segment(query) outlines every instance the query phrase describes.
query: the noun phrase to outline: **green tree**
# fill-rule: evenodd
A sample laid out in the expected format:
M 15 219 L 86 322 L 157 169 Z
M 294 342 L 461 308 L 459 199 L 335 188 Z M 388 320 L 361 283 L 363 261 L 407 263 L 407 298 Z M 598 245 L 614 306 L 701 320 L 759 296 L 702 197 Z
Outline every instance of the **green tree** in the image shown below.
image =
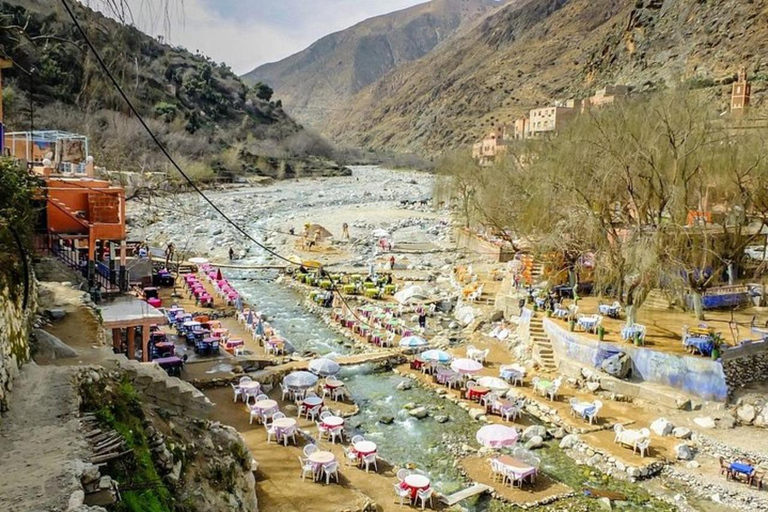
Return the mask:
M 254 90 L 256 94 L 257 98 L 261 99 L 265 101 L 270 101 L 274 93 L 273 89 L 266 84 L 262 83 L 263 82 L 259 82 L 254 86 Z

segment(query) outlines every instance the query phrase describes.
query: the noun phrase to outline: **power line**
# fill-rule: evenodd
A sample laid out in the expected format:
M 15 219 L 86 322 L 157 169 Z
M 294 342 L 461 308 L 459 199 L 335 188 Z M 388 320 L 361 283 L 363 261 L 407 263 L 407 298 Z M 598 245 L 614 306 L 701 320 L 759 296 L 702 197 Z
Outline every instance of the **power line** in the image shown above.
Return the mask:
M 183 170 L 178 164 L 148 125 L 138 110 L 133 104 L 105 63 L 100 54 L 91 41 L 74 14 L 66 0 L 60 0 L 75 26 L 102 69 L 136 118 L 155 144 L 178 172 L 189 184 L 223 219 L 254 244 L 269 254 L 292 265 L 296 265 L 295 262 L 264 245 L 251 236 L 248 232 L 237 224 L 228 216 L 209 198 L 203 192 Z M 371 327 L 368 323 L 361 319 L 349 305 L 333 279 L 328 273 L 327 277 L 331 283 L 332 289 L 337 294 L 348 311 L 361 323 Z M 305 265 L 311 268 L 322 268 L 322 265 Z

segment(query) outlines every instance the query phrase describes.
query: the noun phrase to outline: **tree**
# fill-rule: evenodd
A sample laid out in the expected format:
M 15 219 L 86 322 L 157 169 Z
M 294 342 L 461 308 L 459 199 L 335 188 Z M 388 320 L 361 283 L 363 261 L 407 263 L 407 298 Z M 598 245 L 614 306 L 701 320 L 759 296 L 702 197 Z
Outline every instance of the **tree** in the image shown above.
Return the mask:
M 263 82 L 258 82 L 254 87 L 255 95 L 260 99 L 269 102 L 271 99 L 274 93 L 273 89 L 266 84 L 262 83 Z

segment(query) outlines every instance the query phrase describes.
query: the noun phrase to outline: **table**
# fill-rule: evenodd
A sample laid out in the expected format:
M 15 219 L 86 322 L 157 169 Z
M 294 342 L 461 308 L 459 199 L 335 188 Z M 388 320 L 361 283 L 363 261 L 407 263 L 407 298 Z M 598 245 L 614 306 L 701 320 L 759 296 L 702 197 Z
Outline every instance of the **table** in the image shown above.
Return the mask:
M 344 424 L 344 420 L 342 417 L 334 416 L 329 416 L 322 420 L 321 420 L 323 426 L 329 429 L 341 426 Z
M 409 474 L 403 481 L 403 486 L 411 491 L 411 500 L 417 499 L 416 498 L 418 491 L 428 489 L 430 486 L 430 479 L 425 476 L 417 474 Z
M 297 423 L 295 419 L 286 417 L 274 420 L 272 424 L 275 431 L 277 442 L 279 443 L 281 438 L 285 432 L 293 427 L 295 427 Z
M 168 341 L 163 341 L 165 342 L 159 342 L 155 343 L 155 348 L 161 353 L 169 351 L 171 352 L 175 349 L 175 345 L 173 343 Z
M 614 318 L 619 316 L 620 307 L 611 305 L 602 304 L 598 306 L 598 310 L 600 313 Z
M 536 388 L 540 390 L 545 391 L 550 388 L 553 384 L 553 381 L 543 380 L 539 379 L 536 384 Z
M 591 331 L 594 329 L 598 322 L 597 318 L 578 318 L 577 323 L 586 331 Z
M 472 400 L 478 400 L 485 395 L 490 392 L 490 389 L 485 387 L 475 387 L 473 388 L 467 389 L 467 399 Z
M 359 441 L 353 445 L 353 448 L 360 458 L 375 453 L 377 450 L 377 446 L 373 441 Z
M 265 399 L 267 400 L 262 400 L 255 402 L 252 408 L 257 409 L 263 413 L 272 409 L 277 408 L 277 401 L 270 399 Z
M 525 369 L 515 366 L 511 366 L 500 370 L 500 376 L 502 379 L 509 380 L 518 377 L 522 378 L 525 373 Z
M 621 336 L 623 340 L 634 340 L 637 334 L 642 334 L 643 329 L 639 326 L 625 326 L 621 331 Z
M 239 388 L 244 391 L 246 390 L 255 389 L 259 389 L 261 385 L 258 381 L 248 381 L 250 382 L 245 382 L 238 385 Z
M 747 475 L 751 475 L 754 470 L 754 467 L 748 464 L 738 462 L 734 462 L 729 465 L 731 471 Z
M 325 387 L 329 389 L 333 389 L 344 386 L 344 383 L 341 381 L 336 379 L 326 378 L 325 383 Z
M 166 357 L 154 359 L 153 362 L 157 364 L 171 375 L 180 373 L 181 369 L 183 366 L 183 361 L 181 358 L 174 356 L 169 356 L 171 357 Z
M 498 462 L 504 466 L 513 474 L 515 478 L 521 480 L 521 481 L 530 476 L 532 482 L 537 473 L 537 468 L 513 458 L 505 455 L 498 458 Z
M 422 366 L 427 362 L 419 357 L 415 357 L 411 362 L 410 367 L 412 368 L 410 369 L 421 370 Z
M 332 452 L 326 451 L 322 451 L 318 450 L 309 455 L 308 459 L 312 464 L 320 466 L 333 462 L 335 460 L 335 456 Z
M 572 409 L 583 418 L 594 409 L 594 404 L 589 402 L 579 402 L 571 405 Z
M 710 336 L 688 336 L 683 343 L 686 348 L 690 348 L 695 350 L 702 354 L 702 355 L 707 356 L 711 354 L 714 347 L 714 342 Z
M 303 401 L 303 405 L 304 405 L 310 408 L 323 404 L 323 399 L 319 397 L 315 396 L 308 396 L 310 397 L 306 397 Z

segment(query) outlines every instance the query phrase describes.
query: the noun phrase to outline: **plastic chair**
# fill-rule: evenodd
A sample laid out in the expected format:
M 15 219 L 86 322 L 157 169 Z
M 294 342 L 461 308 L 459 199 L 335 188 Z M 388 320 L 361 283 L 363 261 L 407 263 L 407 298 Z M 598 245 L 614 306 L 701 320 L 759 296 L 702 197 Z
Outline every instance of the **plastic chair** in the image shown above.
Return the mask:
M 398 480 L 402 482 L 405 478 L 411 474 L 409 470 L 405 468 L 400 468 L 402 469 L 398 470 L 397 475 Z
M 303 454 L 307 457 L 308 457 L 313 453 L 317 451 L 318 451 L 318 447 L 313 444 L 309 444 L 305 446 L 303 450 Z
M 315 469 L 313 465 L 306 459 L 301 459 L 303 458 L 299 457 L 298 458 L 300 462 L 300 466 L 302 471 L 301 478 L 303 482 L 307 474 L 311 474 L 314 481 L 315 475 Z
M 326 418 L 330 416 L 332 416 L 331 412 L 326 410 L 327 411 L 322 411 L 319 416 L 320 420 L 324 420 Z
M 332 399 L 335 401 L 343 400 L 346 396 L 346 390 L 344 386 L 339 386 L 333 390 L 333 394 Z
M 326 476 L 326 485 L 330 484 L 330 479 L 332 475 L 338 484 L 339 480 L 338 469 L 338 463 L 335 461 L 322 466 L 323 471 Z
M 633 448 L 633 452 L 639 451 L 641 457 L 645 457 L 645 453 L 648 451 L 650 443 L 650 437 L 646 437 L 636 442 Z
M 272 416 L 272 420 L 282 419 L 286 417 L 287 416 L 283 413 L 278 411 L 279 412 L 275 412 Z
M 237 402 L 239 397 L 243 396 L 243 392 L 238 386 L 233 383 L 230 383 L 231 386 L 233 390 L 234 396 L 233 402 Z
M 403 506 L 405 498 L 410 506 L 412 504 L 411 497 L 411 492 L 409 488 L 405 487 L 401 487 L 400 484 L 393 484 L 393 486 L 396 496 L 399 497 L 400 506 Z
M 352 445 L 365 440 L 363 436 L 361 435 L 356 435 L 352 437 L 351 443 Z
M 424 511 L 426 502 L 428 500 L 430 504 L 430 508 L 433 508 L 432 495 L 433 497 L 433 491 L 431 487 L 423 490 L 417 490 L 417 499 L 421 501 L 421 507 Z
M 589 422 L 591 426 L 596 418 L 603 404 L 600 400 L 594 400 L 592 407 L 593 407 L 591 411 L 588 411 L 585 417 Z
M 295 443 L 296 445 L 296 426 L 293 426 L 283 431 L 282 435 L 284 446 L 287 446 L 288 442 L 288 439 L 291 438 L 294 445 Z
M 351 450 L 345 447 L 342 447 L 343 451 L 345 455 L 345 461 L 346 465 L 351 465 L 353 466 L 358 464 L 358 457 L 356 453 L 355 453 Z
M 255 397 L 257 402 L 260 401 L 267 400 L 269 399 L 267 395 L 262 393 L 260 393 Z
M 373 454 L 366 455 L 362 458 L 362 462 L 365 466 L 366 473 L 368 473 L 370 465 L 374 466 L 376 472 L 378 472 L 377 461 L 377 453 L 371 453 Z
M 323 425 L 322 421 L 316 421 L 316 425 L 318 430 L 318 439 L 321 440 L 326 436 L 327 438 L 329 430 Z
M 239 384 L 243 384 L 248 382 L 252 382 L 252 378 L 248 376 L 244 376 L 239 379 Z
M 343 426 L 340 426 L 328 429 L 328 435 L 333 445 L 337 437 L 343 442 L 344 438 Z
M 271 422 L 268 422 L 265 418 L 264 422 L 264 426 L 266 430 L 267 434 L 267 444 L 269 444 L 270 440 L 270 439 L 274 438 L 277 443 L 277 433 L 273 426 Z

